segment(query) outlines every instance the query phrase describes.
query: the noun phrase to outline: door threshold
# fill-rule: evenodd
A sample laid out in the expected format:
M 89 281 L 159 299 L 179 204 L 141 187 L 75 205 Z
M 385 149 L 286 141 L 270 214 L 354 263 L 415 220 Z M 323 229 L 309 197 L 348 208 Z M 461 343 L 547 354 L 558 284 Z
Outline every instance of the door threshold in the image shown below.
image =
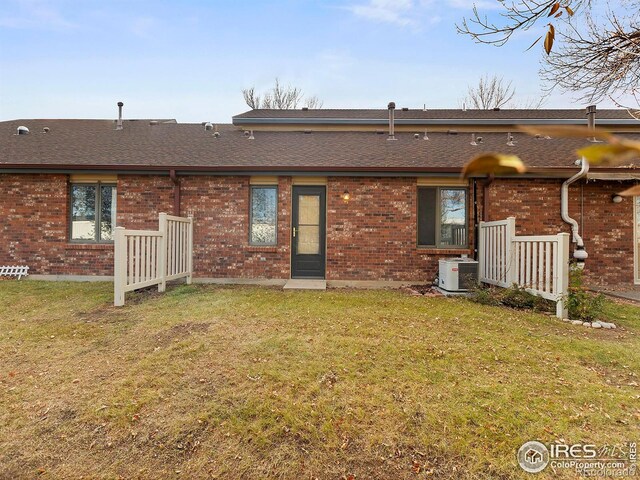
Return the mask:
M 288 289 L 311 290 L 326 290 L 326 280 L 322 279 L 289 279 L 282 289 L 288 290 Z

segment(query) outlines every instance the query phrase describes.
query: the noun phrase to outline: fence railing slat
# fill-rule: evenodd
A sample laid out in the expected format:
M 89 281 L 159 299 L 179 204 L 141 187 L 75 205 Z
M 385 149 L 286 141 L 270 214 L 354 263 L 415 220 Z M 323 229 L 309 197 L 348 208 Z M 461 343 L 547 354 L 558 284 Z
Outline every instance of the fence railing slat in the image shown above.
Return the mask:
M 127 230 L 122 227 L 115 228 L 114 243 L 114 306 L 124 306 L 126 292 L 158 284 L 159 292 L 165 291 L 167 281 L 181 278 L 185 278 L 187 283 L 191 283 L 193 272 L 193 218 L 176 217 L 161 213 L 159 217 L 159 230 Z M 0 275 L 4 272 L 19 272 L 21 267 L 0 267 Z
M 479 281 L 503 287 L 508 287 L 515 283 L 534 294 L 556 302 L 558 316 L 566 315 L 565 300 L 568 289 L 568 274 L 569 246 L 567 234 L 537 236 L 533 235 L 519 236 L 515 235 L 515 216 L 502 221 L 480 222 L 478 236 Z

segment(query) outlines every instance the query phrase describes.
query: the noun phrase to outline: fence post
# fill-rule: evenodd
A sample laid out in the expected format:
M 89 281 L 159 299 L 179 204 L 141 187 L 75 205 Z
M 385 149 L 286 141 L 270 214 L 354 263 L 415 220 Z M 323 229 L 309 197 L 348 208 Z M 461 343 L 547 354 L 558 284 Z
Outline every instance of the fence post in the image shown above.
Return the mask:
M 516 235 L 516 217 L 509 217 L 506 219 L 505 236 L 505 253 L 504 258 L 506 263 L 505 268 L 505 281 L 507 288 L 512 286 L 516 282 L 517 276 L 517 266 L 515 263 L 515 253 L 513 245 Z
M 482 279 L 485 278 L 485 248 L 485 242 L 484 221 L 480 221 L 478 229 L 478 284 L 482 284 Z
M 557 294 L 558 296 L 556 310 L 556 316 L 562 319 L 567 318 L 568 314 L 566 306 L 566 299 L 568 294 L 569 280 L 569 256 L 570 242 L 568 233 L 561 233 L 557 235 L 558 239 L 558 257 L 556 260 L 555 271 L 557 275 Z
M 125 229 L 122 227 L 115 227 L 114 244 L 114 306 L 123 306 L 125 302 L 125 294 L 127 261 L 127 247 L 125 233 Z
M 165 292 L 166 288 L 167 253 L 167 213 L 159 213 L 159 230 L 161 233 L 159 249 L 159 252 L 157 256 L 157 270 L 159 274 L 160 281 L 158 285 L 158 292 Z
M 188 275 L 186 281 L 187 284 L 191 284 L 193 276 L 193 215 L 190 214 L 188 217 L 189 221 L 188 228 L 187 256 L 188 268 Z

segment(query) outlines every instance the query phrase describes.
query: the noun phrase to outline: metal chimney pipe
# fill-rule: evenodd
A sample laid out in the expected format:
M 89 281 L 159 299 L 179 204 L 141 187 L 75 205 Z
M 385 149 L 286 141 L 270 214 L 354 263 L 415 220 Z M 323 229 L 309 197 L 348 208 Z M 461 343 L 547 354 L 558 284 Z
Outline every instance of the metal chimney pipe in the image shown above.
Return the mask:
M 396 140 L 394 135 L 395 121 L 395 110 L 396 106 L 394 102 L 390 102 L 388 105 L 389 115 L 389 135 L 387 140 Z
M 587 123 L 588 121 L 588 128 L 591 130 L 595 129 L 596 111 L 596 105 L 591 105 L 586 108 Z
M 118 109 L 119 110 L 117 123 L 116 128 L 116 130 L 122 130 L 123 128 L 122 114 L 123 102 L 122 103 L 121 101 L 117 103 Z

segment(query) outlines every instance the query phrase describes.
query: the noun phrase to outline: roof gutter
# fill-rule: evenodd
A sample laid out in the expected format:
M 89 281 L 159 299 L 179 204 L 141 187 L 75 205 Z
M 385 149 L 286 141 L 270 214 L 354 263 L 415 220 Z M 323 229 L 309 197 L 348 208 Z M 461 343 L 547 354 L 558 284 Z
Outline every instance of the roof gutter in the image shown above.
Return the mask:
M 283 175 L 293 172 L 311 174 L 324 174 L 337 173 L 341 174 L 360 173 L 383 173 L 417 175 L 425 174 L 448 175 L 460 175 L 463 167 L 363 167 L 341 166 L 327 167 L 305 166 L 208 166 L 160 165 L 95 165 L 59 164 L 22 164 L 0 163 L 0 173 L 17 173 L 37 171 L 43 173 L 66 173 L 79 171 L 96 173 L 101 172 L 151 173 L 159 175 L 167 175 L 169 171 L 174 170 L 177 175 L 194 174 L 251 174 L 262 172 L 279 173 Z M 569 178 L 575 171 L 575 167 L 530 167 L 527 174 L 521 175 L 496 176 L 496 178 Z M 608 168 L 596 168 L 597 172 L 607 173 L 637 171 L 640 169 L 632 168 L 610 167 Z M 477 178 L 484 178 L 484 175 L 478 175 Z

